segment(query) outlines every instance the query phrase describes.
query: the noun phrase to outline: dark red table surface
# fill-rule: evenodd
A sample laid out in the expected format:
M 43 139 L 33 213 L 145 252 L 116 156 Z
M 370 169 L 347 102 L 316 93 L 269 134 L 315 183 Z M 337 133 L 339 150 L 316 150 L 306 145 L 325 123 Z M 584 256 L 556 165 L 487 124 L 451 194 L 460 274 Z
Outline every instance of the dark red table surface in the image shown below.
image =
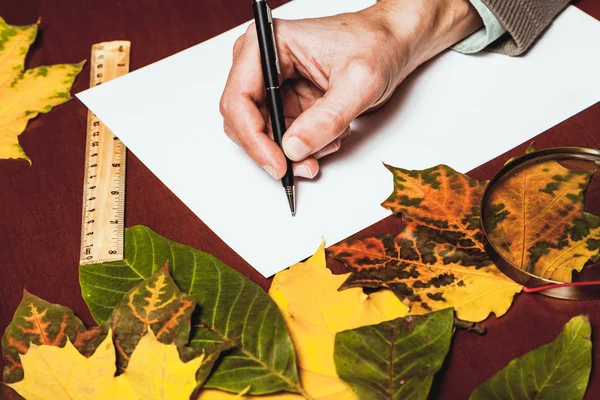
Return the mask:
M 93 321 L 80 294 L 77 269 L 78 265 L 86 116 L 87 110 L 79 101 L 74 100 L 29 123 L 19 142 L 33 161 L 32 167 L 21 161 L 0 160 L 0 333 L 6 328 L 20 300 L 23 288 L 49 301 L 71 307 L 89 326 Z M 11 24 L 30 24 L 42 17 L 41 32 L 28 57 L 27 66 L 74 62 L 89 58 L 90 46 L 97 42 L 120 39 L 132 40 L 131 69 L 137 69 L 201 42 L 250 19 L 252 11 L 248 0 L 110 0 L 100 1 L 78 0 L 6 0 L 0 2 L 0 15 Z M 437 399 L 465 399 L 478 385 L 498 371 L 512 359 L 553 339 L 571 316 L 589 314 L 594 331 L 594 367 L 586 399 L 600 399 L 600 302 L 591 301 L 575 302 L 553 300 L 540 295 L 518 295 L 510 311 L 500 319 L 491 316 L 486 322 L 488 331 L 485 336 L 459 331 L 455 336 L 451 352 L 443 369 L 436 379 L 431 397 Z M 166 237 L 213 254 L 266 289 L 271 283 L 255 271 L 209 229 L 130 152 L 128 158 L 126 215 L 126 226 L 144 224 Z M 536 137 L 536 147 L 581 146 L 600 148 L 600 104 L 597 104 Z M 488 180 L 507 159 L 524 151 L 525 144 L 471 171 L 471 177 Z M 357 234 L 390 233 L 397 231 L 400 225 L 396 217 L 390 217 Z M 600 192 L 595 190 L 586 196 L 587 211 L 600 213 Z M 584 0 L 575 4 L 600 20 L 600 2 Z M 72 88 L 74 93 L 88 88 L 89 65 Z M 339 263 L 328 260 L 329 265 L 336 273 L 345 271 Z M 11 397 L 10 390 L 3 386 L 0 397 Z M 273 7 L 283 4 L 286 0 L 270 0 Z

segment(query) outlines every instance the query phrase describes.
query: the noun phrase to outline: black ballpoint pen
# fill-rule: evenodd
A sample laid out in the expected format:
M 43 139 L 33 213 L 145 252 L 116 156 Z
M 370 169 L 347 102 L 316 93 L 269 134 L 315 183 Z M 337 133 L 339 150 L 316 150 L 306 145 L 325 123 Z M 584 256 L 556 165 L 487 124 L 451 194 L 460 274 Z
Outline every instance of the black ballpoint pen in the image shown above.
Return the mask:
M 269 110 L 274 139 L 278 146 L 282 149 L 282 141 L 286 128 L 282 98 L 279 83 L 279 77 L 280 69 L 271 11 L 265 0 L 253 0 L 253 6 L 255 23 L 257 32 L 260 51 L 262 68 L 266 91 L 267 106 Z M 286 172 L 282 179 L 282 183 L 288 200 L 292 216 L 295 216 L 296 211 L 294 179 L 292 167 L 292 162 L 286 155 L 287 168 Z

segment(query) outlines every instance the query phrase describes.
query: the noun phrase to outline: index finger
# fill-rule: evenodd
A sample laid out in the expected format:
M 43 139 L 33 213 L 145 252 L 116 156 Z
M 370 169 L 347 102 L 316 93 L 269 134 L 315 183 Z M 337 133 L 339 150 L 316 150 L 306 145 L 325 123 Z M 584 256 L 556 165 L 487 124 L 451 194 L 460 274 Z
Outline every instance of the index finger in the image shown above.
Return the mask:
M 265 93 L 259 49 L 254 23 L 248 29 L 244 42 L 235 59 L 228 78 L 220 103 L 220 110 L 226 123 L 231 129 L 234 136 L 251 158 L 263 168 L 270 167 L 277 178 L 282 177 L 286 170 L 286 161 L 282 151 L 275 142 L 270 139 L 266 133 L 266 120 L 260 111 L 259 106 L 265 102 Z

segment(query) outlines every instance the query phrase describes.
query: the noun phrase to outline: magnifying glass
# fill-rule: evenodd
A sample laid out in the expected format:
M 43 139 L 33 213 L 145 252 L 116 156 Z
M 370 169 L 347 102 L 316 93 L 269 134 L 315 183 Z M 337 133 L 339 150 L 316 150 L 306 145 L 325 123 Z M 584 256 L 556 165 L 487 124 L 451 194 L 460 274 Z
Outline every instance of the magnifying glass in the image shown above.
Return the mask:
M 586 211 L 585 197 L 600 199 L 600 176 L 593 178 L 593 174 L 600 166 L 600 150 L 571 147 L 561 147 L 528 152 L 523 156 L 512 159 L 491 179 L 483 193 L 481 210 L 482 232 L 487 253 L 498 268 L 513 280 L 523 285 L 525 292 L 538 292 L 551 297 L 576 300 L 589 299 L 600 299 L 600 255 L 600 217 Z

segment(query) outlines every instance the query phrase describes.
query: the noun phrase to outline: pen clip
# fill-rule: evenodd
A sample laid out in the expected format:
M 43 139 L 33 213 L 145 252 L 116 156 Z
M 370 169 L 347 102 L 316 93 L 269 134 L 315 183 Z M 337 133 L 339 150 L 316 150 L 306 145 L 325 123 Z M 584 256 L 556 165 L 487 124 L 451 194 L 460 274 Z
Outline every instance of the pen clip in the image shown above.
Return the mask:
M 274 26 L 271 10 L 267 3 L 266 5 L 265 3 L 267 10 L 268 21 L 270 26 L 272 39 L 275 58 L 276 67 L 278 74 L 281 74 L 279 59 L 278 55 L 277 44 L 275 35 Z

